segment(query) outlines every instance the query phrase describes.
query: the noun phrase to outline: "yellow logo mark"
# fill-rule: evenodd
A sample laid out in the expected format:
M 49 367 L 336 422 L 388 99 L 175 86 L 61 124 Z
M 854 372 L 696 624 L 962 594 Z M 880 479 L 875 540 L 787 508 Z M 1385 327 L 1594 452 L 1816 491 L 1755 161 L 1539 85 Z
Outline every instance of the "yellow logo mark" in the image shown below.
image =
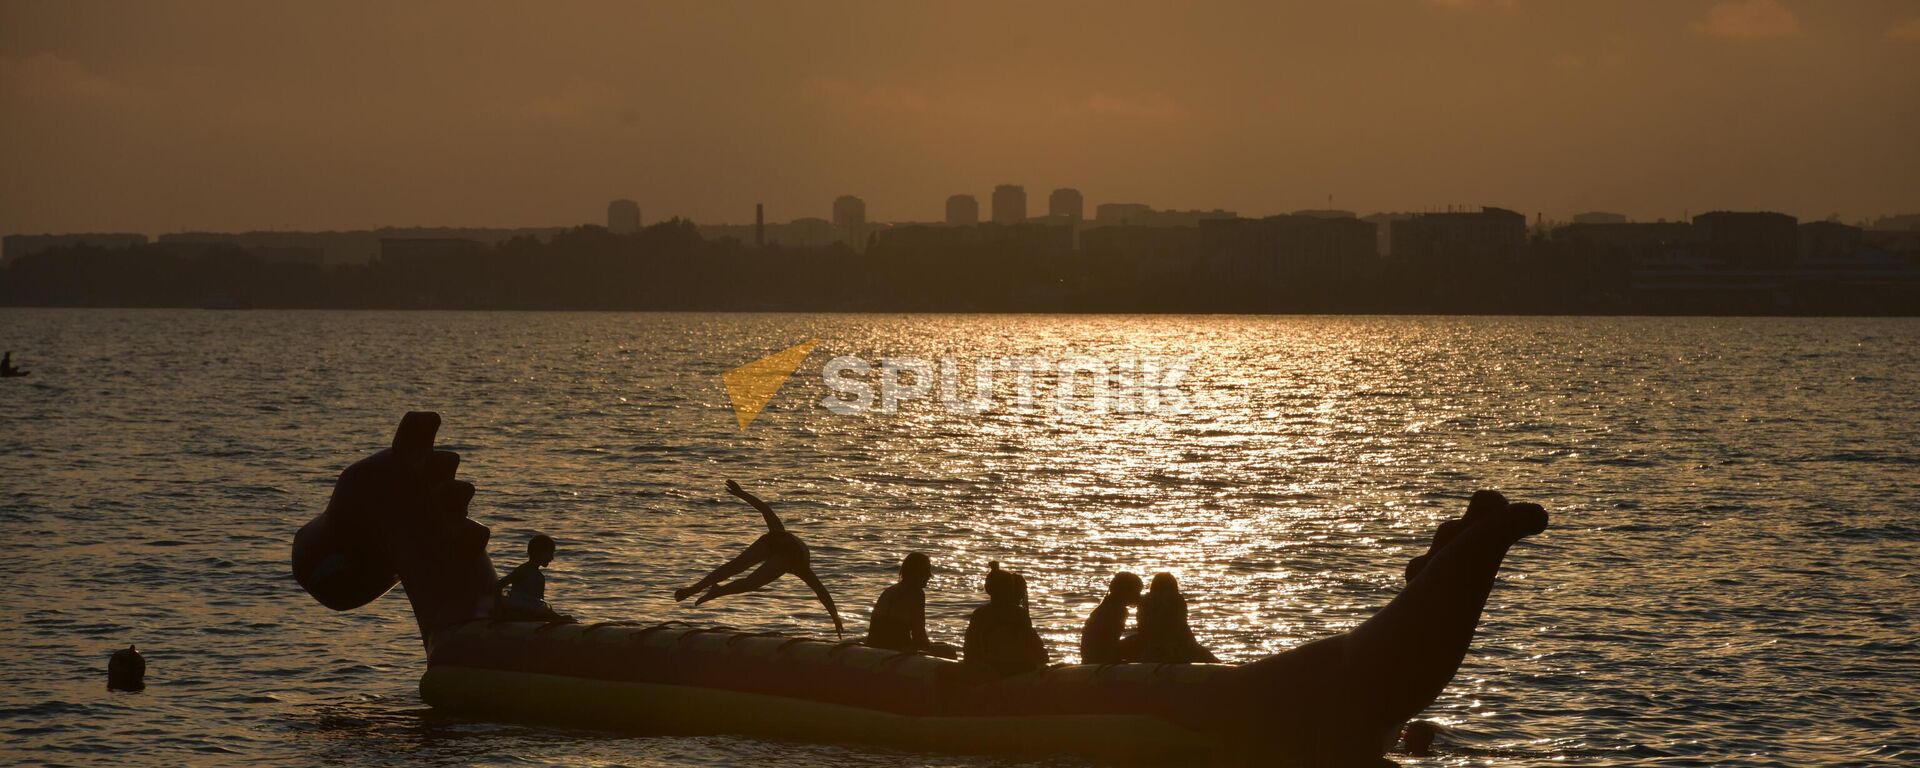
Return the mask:
M 757 417 L 786 381 L 804 361 L 817 343 L 816 338 L 733 369 L 721 375 L 740 428 L 743 432 Z

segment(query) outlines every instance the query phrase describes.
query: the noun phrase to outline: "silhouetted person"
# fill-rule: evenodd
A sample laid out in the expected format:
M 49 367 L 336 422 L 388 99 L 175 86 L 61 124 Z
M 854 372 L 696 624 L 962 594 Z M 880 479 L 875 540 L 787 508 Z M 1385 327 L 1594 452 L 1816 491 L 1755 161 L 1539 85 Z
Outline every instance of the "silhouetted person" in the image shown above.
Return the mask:
M 497 618 L 513 620 L 570 621 L 569 617 L 554 612 L 544 599 L 545 580 L 541 569 L 552 562 L 556 548 L 555 540 L 548 536 L 539 533 L 528 541 L 528 561 L 513 569 L 495 584 Z
M 30 375 L 31 372 L 17 368 L 11 363 L 11 353 L 8 351 L 0 355 L 0 377 L 17 377 Z
M 1439 527 L 1427 552 L 1409 561 L 1405 569 L 1405 578 L 1409 583 L 1423 570 L 1427 563 L 1457 535 L 1472 525 L 1507 509 L 1509 502 L 1502 494 L 1491 490 L 1481 490 L 1472 495 L 1466 512 L 1462 518 L 1445 521 Z
M 931 565 L 927 555 L 911 552 L 903 558 L 900 567 L 900 581 L 884 590 L 874 604 L 868 634 L 863 642 L 868 646 L 892 650 L 921 652 L 944 658 L 957 658 L 959 649 L 950 644 L 932 642 L 927 633 L 925 615 L 925 587 L 931 579 Z
M 828 591 L 810 567 L 810 551 L 798 537 L 787 530 L 769 505 L 741 488 L 735 481 L 727 480 L 728 492 L 750 504 L 763 515 L 769 530 L 740 555 L 711 572 L 694 585 L 678 590 L 674 594 L 677 602 L 706 589 L 705 594 L 696 600 L 695 606 L 724 596 L 754 591 L 789 573 L 802 580 L 813 590 L 832 618 L 838 636 L 845 636 L 842 620 Z M 747 576 L 724 585 L 718 583 L 756 565 L 760 566 Z
M 144 689 L 144 677 L 146 666 L 144 659 L 135 646 L 130 644 L 126 649 L 117 650 L 110 656 L 108 672 L 108 690 L 131 691 L 139 691 Z
M 1130 572 L 1120 572 L 1113 577 L 1108 593 L 1090 615 L 1083 629 L 1081 644 L 1082 662 L 1088 664 L 1110 664 L 1124 661 L 1121 643 L 1125 630 L 1130 608 L 1140 602 L 1143 585 L 1139 576 Z
M 963 662 L 986 665 L 1001 675 L 1014 675 L 1045 668 L 1049 660 L 1044 644 L 1033 626 L 1028 609 L 1024 577 L 1000 569 L 998 562 L 992 562 L 984 586 L 990 601 L 973 612 L 965 634 Z
M 1217 663 L 1219 659 L 1198 643 L 1188 623 L 1186 600 L 1179 590 L 1177 581 L 1172 574 L 1163 572 L 1153 576 L 1149 591 L 1141 600 L 1138 619 L 1139 632 L 1121 641 L 1126 661 L 1164 663 Z

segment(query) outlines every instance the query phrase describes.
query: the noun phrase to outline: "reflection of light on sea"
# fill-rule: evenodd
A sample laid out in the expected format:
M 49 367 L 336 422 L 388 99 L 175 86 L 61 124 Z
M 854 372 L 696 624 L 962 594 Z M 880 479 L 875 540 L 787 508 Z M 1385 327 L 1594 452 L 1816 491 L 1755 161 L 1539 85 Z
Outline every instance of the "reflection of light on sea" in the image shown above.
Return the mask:
M 1920 722 L 1884 702 L 1910 699 L 1912 602 L 1912 435 L 1897 415 L 1920 397 L 1914 321 L 757 315 L 7 311 L 0 325 L 36 350 L 38 387 L 8 389 L 11 451 L 0 455 L 0 527 L 18 541 L 0 608 L 25 630 L 0 634 L 0 695 L 21 751 L 90 743 L 135 766 L 208 762 L 196 747 L 226 748 L 262 764 L 897 764 L 897 754 L 729 739 L 645 739 L 428 718 L 418 708 L 421 648 L 400 594 L 348 614 L 328 613 L 287 580 L 286 535 L 319 507 L 343 462 L 387 441 L 397 413 L 439 408 L 501 568 L 517 563 L 535 530 L 560 540 L 548 596 L 584 618 L 675 620 L 820 635 L 831 625 L 798 581 L 693 608 L 667 595 L 757 537 L 759 518 L 721 489 L 729 476 L 765 493 L 806 541 L 855 632 L 907 550 L 934 557 L 929 613 L 936 638 L 957 642 L 991 558 L 1030 575 L 1036 619 L 1057 658 L 1071 657 L 1081 623 L 1116 569 L 1179 574 L 1199 636 L 1228 660 L 1250 660 L 1351 626 L 1393 597 L 1404 566 L 1472 488 L 1492 484 L 1555 509 L 1556 528 L 1515 550 L 1459 677 L 1428 713 L 1457 747 L 1527 754 L 1473 758 L 1520 766 L 1556 756 L 1591 765 L 1768 753 L 1789 764 L 1901 760 Z M 867 356 L 1194 356 L 1187 415 L 997 412 L 971 417 L 918 406 L 890 416 L 840 417 L 817 407 L 826 352 Z M 823 345 L 746 433 L 736 427 L 718 376 L 732 367 L 817 336 Z M 152 666 L 147 694 L 102 700 L 97 679 L 106 651 L 136 639 Z M 1795 367 L 1792 388 L 1780 385 L 1779 360 L 1833 353 L 1832 365 Z M 912 761 L 978 767 L 977 759 L 913 756 Z M 320 707 L 341 707 L 352 715 L 315 726 Z

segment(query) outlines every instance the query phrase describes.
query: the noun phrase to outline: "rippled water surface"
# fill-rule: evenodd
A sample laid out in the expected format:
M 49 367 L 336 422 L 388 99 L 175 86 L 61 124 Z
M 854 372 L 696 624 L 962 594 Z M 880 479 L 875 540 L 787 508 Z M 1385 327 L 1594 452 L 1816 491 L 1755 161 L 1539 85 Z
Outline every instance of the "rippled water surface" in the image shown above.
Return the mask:
M 814 550 L 814 562 L 857 626 L 903 551 L 929 552 L 939 568 L 928 607 L 937 638 L 957 639 L 985 562 L 996 558 L 1030 574 L 1038 622 L 1058 659 L 1071 655 L 1079 624 L 1114 569 L 1180 573 L 1202 638 L 1230 661 L 1246 661 L 1353 626 L 1395 594 L 1403 564 L 1476 487 L 1546 504 L 1554 527 L 1513 549 L 1462 671 L 1426 716 L 1450 729 L 1439 757 L 1395 759 L 1423 765 L 1913 763 L 1920 756 L 1920 320 L 928 316 L 88 311 L 0 309 L 0 340 L 34 376 L 0 382 L 0 575 L 0 761 L 168 766 L 189 763 L 400 765 L 994 765 L 996 761 L 721 738 L 649 738 L 457 720 L 427 712 L 414 690 L 424 660 L 404 599 L 394 594 L 353 613 L 331 613 L 306 596 L 288 575 L 289 536 L 323 505 L 340 468 L 386 443 L 404 410 L 442 411 L 441 445 L 463 453 L 462 476 L 480 487 L 472 515 L 492 527 L 495 563 L 512 565 L 533 530 L 560 540 L 548 597 L 584 619 L 677 620 L 818 635 L 831 627 L 798 581 L 693 609 L 668 594 L 744 547 L 761 523 L 721 488 L 729 476 L 772 499 Z M 968 376 L 979 357 L 1190 357 L 1184 413 L 1100 413 L 1084 400 L 969 415 L 913 400 L 891 414 L 838 415 L 823 407 L 822 364 L 835 356 L 956 358 Z M 812 337 L 820 346 L 749 430 L 738 430 L 719 374 Z M 106 654 L 132 641 L 148 655 L 150 688 L 132 695 L 104 691 Z

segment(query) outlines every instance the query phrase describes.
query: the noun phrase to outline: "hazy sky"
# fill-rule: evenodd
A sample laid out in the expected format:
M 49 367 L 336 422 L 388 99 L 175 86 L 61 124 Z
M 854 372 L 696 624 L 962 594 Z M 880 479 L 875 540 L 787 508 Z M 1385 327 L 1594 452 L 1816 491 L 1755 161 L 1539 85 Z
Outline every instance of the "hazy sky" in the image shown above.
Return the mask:
M 938 220 L 946 195 L 967 191 L 985 202 L 995 182 L 1024 183 L 1037 213 L 1053 186 L 1077 186 L 1092 205 L 1118 201 L 1259 215 L 1333 204 L 1363 212 L 1488 203 L 1553 217 L 1595 208 L 1649 218 L 1720 208 L 1780 210 L 1806 218 L 1920 211 L 1920 0 L 1371 0 L 1205 3 L 832 3 L 18 2 L 0 0 L 0 232 L 363 228 L 381 225 L 549 225 L 602 221 L 609 198 L 638 199 L 649 222 L 676 214 L 704 222 L 747 222 L 762 201 L 771 220 L 827 215 L 834 195 L 859 194 L 875 220 Z

